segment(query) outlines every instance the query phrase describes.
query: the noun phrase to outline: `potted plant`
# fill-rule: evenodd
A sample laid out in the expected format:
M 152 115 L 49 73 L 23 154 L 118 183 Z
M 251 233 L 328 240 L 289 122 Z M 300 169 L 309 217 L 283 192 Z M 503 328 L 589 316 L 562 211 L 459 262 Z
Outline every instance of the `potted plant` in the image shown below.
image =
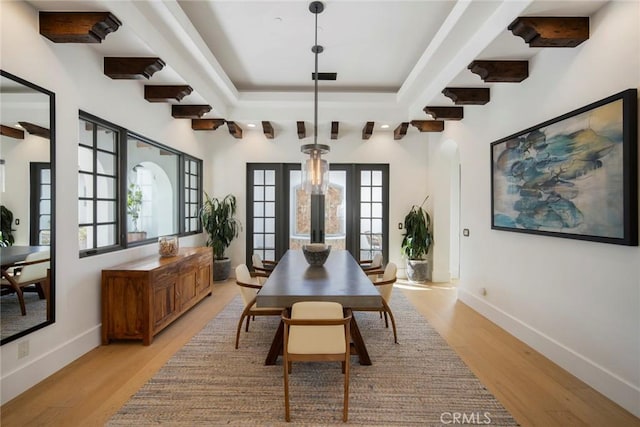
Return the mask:
M 225 251 L 229 246 L 232 240 L 237 237 L 241 226 L 240 222 L 234 218 L 236 211 L 236 197 L 230 194 L 226 195 L 222 200 L 215 198 L 210 198 L 205 191 L 205 199 L 202 207 L 200 211 L 200 218 L 203 228 L 208 234 L 206 245 L 213 248 L 214 260 L 213 277 L 214 281 L 226 280 L 229 276 L 230 270 L 230 259 L 224 256 Z
M 429 196 L 428 195 L 420 206 L 414 205 L 404 219 L 404 226 L 405 232 L 401 246 L 402 254 L 407 258 L 406 269 L 408 279 L 414 282 L 425 282 L 428 277 L 428 263 L 425 259 L 433 242 L 432 234 L 430 229 L 431 225 L 431 220 L 429 215 L 422 207 L 426 202 Z
M 140 187 L 134 183 L 130 183 L 127 192 L 127 214 L 131 217 L 133 225 L 133 231 L 128 232 L 128 242 L 146 239 L 146 232 L 142 232 L 138 230 L 138 220 L 140 215 L 142 204 L 142 200 L 143 196 Z
M 15 240 L 13 234 L 14 229 L 12 229 L 13 219 L 14 217 L 12 211 L 2 205 L 0 208 L 1 213 L 0 240 L 0 246 L 6 247 L 8 246 L 12 246 Z

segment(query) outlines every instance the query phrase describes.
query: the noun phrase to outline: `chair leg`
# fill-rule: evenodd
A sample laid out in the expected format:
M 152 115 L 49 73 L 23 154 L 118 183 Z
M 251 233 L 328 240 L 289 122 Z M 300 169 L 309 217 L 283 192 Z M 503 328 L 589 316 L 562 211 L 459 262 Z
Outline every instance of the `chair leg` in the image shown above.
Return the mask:
M 22 316 L 25 316 L 26 314 L 26 307 L 22 290 L 18 287 L 16 291 L 21 311 Z
M 236 340 L 235 343 L 235 349 L 238 349 L 239 347 L 239 338 L 244 318 L 244 314 L 243 314 L 240 319 L 237 326 Z
M 394 318 L 391 310 L 387 303 L 383 300 L 383 305 L 385 309 L 385 319 L 388 312 L 388 314 L 391 320 L 394 336 L 394 341 L 397 345 L 398 342 L 397 337 L 396 326 Z
M 389 327 L 388 322 L 387 312 L 385 310 L 384 313 L 385 327 L 387 328 Z
M 237 327 L 236 340 L 235 348 L 238 349 L 240 332 L 244 318 L 246 317 L 247 319 L 247 327 L 246 329 L 248 333 L 248 325 L 249 321 L 251 305 L 247 305 L 244 309 L 242 313 Z
M 348 414 L 349 392 L 349 373 L 350 369 L 349 356 L 348 352 L 344 364 L 344 397 L 343 418 L 343 422 L 347 422 L 348 418 Z
M 285 353 L 283 362 L 284 380 L 284 387 L 285 409 L 285 420 L 290 423 L 290 417 L 289 394 L 289 384 L 288 379 L 289 371 L 291 364 L 287 359 Z
M 245 331 L 248 332 L 249 330 L 249 325 L 251 317 L 252 316 L 247 316 L 246 319 L 246 324 Z

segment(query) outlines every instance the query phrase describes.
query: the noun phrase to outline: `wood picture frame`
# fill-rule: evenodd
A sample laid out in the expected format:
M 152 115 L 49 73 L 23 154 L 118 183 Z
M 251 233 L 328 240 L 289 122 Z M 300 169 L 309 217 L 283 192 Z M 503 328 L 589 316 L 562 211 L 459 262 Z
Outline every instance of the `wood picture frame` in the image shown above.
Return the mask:
M 637 89 L 629 89 L 491 143 L 491 229 L 633 246 L 638 246 L 638 212 Z

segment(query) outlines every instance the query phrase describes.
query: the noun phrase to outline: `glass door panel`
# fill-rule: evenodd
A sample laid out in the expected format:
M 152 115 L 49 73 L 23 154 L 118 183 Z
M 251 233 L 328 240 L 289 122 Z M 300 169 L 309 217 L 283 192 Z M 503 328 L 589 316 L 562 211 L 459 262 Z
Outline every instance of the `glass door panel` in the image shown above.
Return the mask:
M 326 244 L 331 245 L 333 249 L 345 249 L 347 228 L 346 219 L 347 201 L 346 197 L 347 179 L 347 174 L 345 170 L 330 171 L 330 181 L 324 202 L 324 225 L 311 223 L 311 198 L 302 185 L 302 175 L 300 170 L 289 170 L 289 202 L 290 216 L 289 239 L 289 248 L 297 249 L 310 242 L 310 236 L 311 230 L 321 230 Z

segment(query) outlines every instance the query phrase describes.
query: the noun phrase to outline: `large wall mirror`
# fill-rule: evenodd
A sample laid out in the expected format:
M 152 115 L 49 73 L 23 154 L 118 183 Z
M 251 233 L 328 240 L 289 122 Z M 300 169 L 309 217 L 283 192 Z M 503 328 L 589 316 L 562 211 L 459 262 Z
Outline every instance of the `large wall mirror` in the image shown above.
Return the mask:
M 55 95 L 51 92 L 0 69 L 0 195 L 1 213 L 0 262 L 1 266 L 0 325 L 0 344 L 4 344 L 26 335 L 55 321 L 54 227 L 55 115 Z

